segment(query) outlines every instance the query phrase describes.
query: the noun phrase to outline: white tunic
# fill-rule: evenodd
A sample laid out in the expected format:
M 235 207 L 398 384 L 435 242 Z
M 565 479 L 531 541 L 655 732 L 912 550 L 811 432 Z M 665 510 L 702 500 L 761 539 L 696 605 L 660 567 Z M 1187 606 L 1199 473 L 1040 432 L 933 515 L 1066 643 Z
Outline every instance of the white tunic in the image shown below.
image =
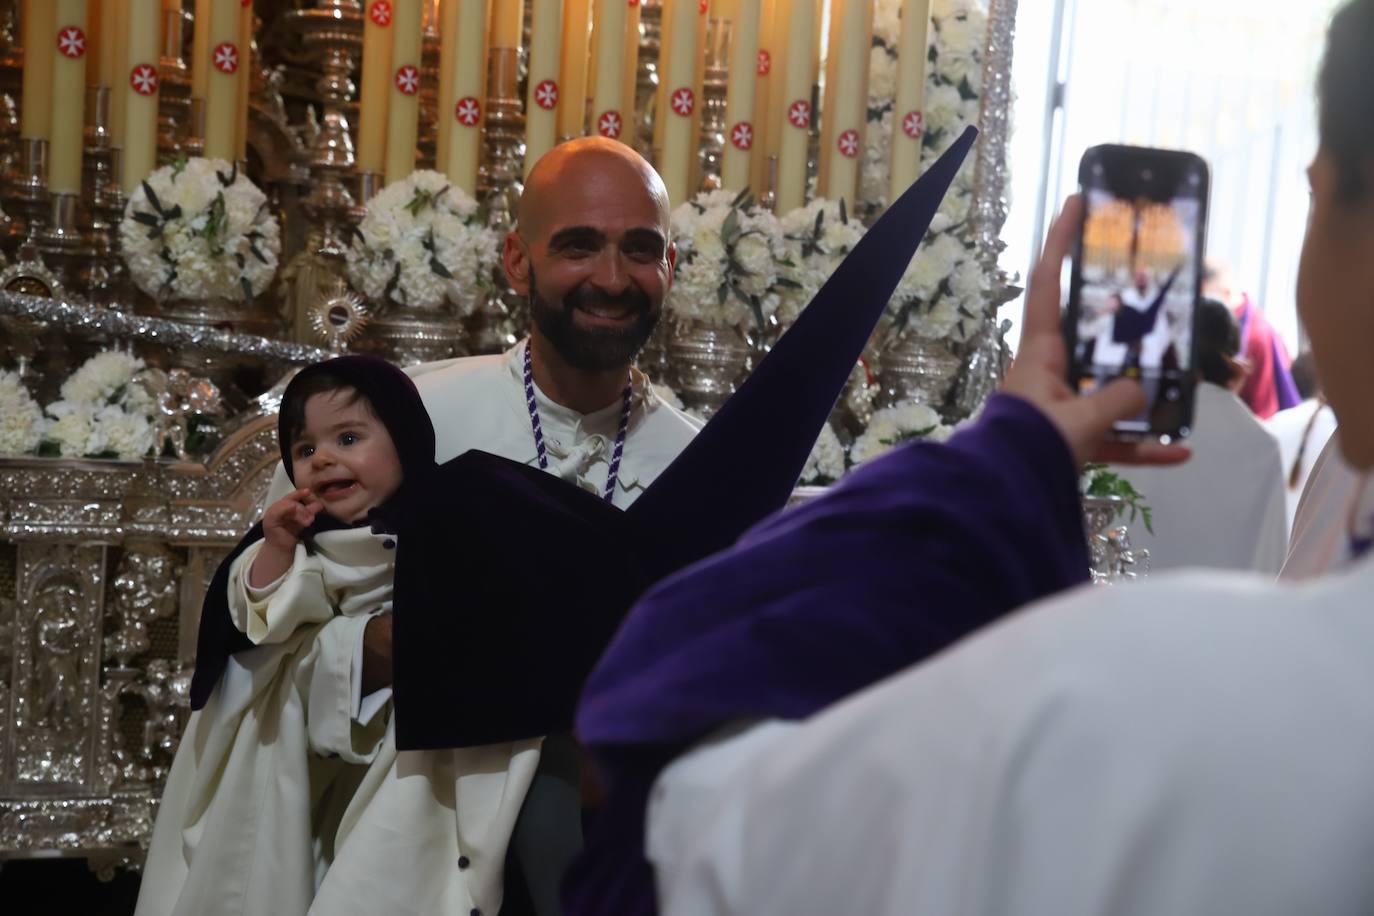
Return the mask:
M 1263 423 L 1265 429 L 1278 441 L 1284 474 L 1284 485 L 1290 538 L 1299 503 L 1309 477 L 1322 450 L 1336 429 L 1337 423 L 1333 410 L 1329 406 L 1315 399 L 1309 399 L 1291 408 L 1279 411 Z M 1296 463 L 1298 474 L 1295 481 L 1292 474 Z
M 383 546 L 388 537 L 362 529 L 322 533 L 317 556 L 298 548 L 293 567 L 282 579 L 262 590 L 249 589 L 242 579 L 258 549 L 250 546 L 231 568 L 230 603 L 237 625 L 263 647 L 238 656 L 265 656 L 260 668 L 286 676 L 297 668 L 309 667 L 283 713 L 280 688 L 254 694 L 239 664 L 233 663 L 207 709 L 194 714 L 171 774 L 145 871 L 139 914 L 237 912 L 238 893 L 221 893 L 248 878 L 233 862 L 213 863 L 218 851 L 198 852 L 195 844 L 170 839 L 199 829 L 202 807 L 233 807 L 216 797 L 217 769 L 269 770 L 294 768 L 296 757 L 323 766 L 357 764 L 345 790 L 335 790 L 311 809 L 240 806 L 241 815 L 272 824 L 296 813 L 337 833 L 314 832 L 314 858 L 305 861 L 284 842 L 271 855 L 278 871 L 314 877 L 314 884 L 270 907 L 273 914 L 376 914 L 499 911 L 506 846 L 539 759 L 539 739 L 459 750 L 398 753 L 390 724 L 389 689 L 360 698 L 362 633 L 369 617 L 390 609 L 392 552 Z M 436 428 L 436 460 L 442 463 L 474 447 L 531 465 L 537 461 L 523 387 L 523 343 L 502 355 L 420 365 L 410 370 Z M 701 424 L 659 400 L 644 375 L 634 372 L 631 416 L 613 503 L 628 506 L 688 443 Z M 621 410 L 620 402 L 587 416 L 557 405 L 536 390 L 551 472 L 596 493 L 603 492 Z M 293 488 L 280 466 L 267 496 L 268 505 Z M 184 895 L 181 890 L 204 884 L 215 891 Z M 209 715 L 233 697 L 233 713 Z M 208 739 L 222 752 L 192 751 Z M 274 742 L 257 740 L 264 729 L 280 735 Z M 300 822 L 282 835 L 300 836 Z M 206 903 L 218 894 L 224 907 Z M 461 580 L 462 570 L 444 570 Z
M 1340 451 L 1338 431 L 1330 437 L 1317 459 L 1303 492 L 1293 525 L 1289 554 L 1281 572 L 1281 579 L 1295 581 L 1312 578 L 1344 564 L 1349 558 L 1349 540 L 1352 504 L 1360 495 L 1362 476 L 1348 465 Z
M 1167 575 L 1127 588 L 1085 588 L 1043 603 L 799 725 L 767 724 L 684 756 L 658 778 L 647 820 L 647 836 L 663 913 L 669 916 L 851 914 L 905 916 L 1217 916 L 1357 915 L 1374 911 L 1374 695 L 1373 559 L 1308 586 L 1276 586 L 1264 578 L 1209 570 Z
M 1204 382 L 1197 385 L 1196 412 L 1191 445 L 1194 455 L 1185 463 L 1171 467 L 1112 467 L 1143 494 L 1145 503 L 1152 509 L 1154 534 L 1150 534 L 1139 517 L 1128 526 L 1133 546 L 1150 548 L 1150 568 L 1155 571 L 1199 566 L 1278 573 L 1286 553 L 1288 528 L 1283 487 L 1283 470 L 1278 445 L 1237 397 L 1219 386 Z

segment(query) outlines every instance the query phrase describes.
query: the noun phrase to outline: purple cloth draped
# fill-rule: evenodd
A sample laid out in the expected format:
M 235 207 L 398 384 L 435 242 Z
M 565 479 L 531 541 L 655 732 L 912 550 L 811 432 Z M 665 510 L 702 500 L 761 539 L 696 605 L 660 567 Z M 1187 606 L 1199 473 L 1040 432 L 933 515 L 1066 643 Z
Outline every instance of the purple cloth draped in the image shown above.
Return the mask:
M 1259 418 L 1267 419 L 1277 412 L 1298 405 L 1302 400 L 1290 371 L 1291 361 L 1282 341 L 1258 307 L 1246 295 L 1236 313 L 1240 326 L 1241 356 L 1249 363 L 1250 371 L 1238 394 Z
M 658 584 L 634 608 L 588 681 L 578 712 L 577 733 L 594 754 L 608 792 L 583 856 L 564 885 L 568 913 L 650 914 L 655 911 L 653 878 L 642 848 L 646 796 L 660 770 L 684 749 L 722 725 L 745 718 L 804 718 L 939 651 L 974 630 L 1029 602 L 1087 580 L 1088 561 L 1074 463 L 1061 435 L 1034 407 L 1014 397 L 999 395 L 990 400 L 981 419 L 943 444 L 913 442 L 855 472 L 827 495 L 755 526 L 737 545 Z

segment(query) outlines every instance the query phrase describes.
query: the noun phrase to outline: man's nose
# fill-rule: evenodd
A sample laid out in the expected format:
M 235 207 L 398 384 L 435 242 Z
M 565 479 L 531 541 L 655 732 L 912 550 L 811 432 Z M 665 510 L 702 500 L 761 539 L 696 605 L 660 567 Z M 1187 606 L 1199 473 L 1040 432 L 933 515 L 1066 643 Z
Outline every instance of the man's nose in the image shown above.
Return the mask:
M 619 248 L 615 246 L 607 246 L 599 255 L 591 280 L 592 284 L 602 292 L 614 296 L 622 293 L 629 287 L 629 275 L 626 262 Z

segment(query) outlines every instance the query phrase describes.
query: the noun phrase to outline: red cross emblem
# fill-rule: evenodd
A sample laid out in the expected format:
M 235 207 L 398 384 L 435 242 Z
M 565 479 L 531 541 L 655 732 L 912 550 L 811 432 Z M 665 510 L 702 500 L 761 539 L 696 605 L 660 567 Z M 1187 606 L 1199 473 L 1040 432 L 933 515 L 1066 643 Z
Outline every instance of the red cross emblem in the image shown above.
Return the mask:
M 635 7 L 640 5 L 640 0 L 628 0 L 628 6 Z
M 681 116 L 688 116 L 692 114 L 695 106 L 694 93 L 690 88 L 684 87 L 675 91 L 671 98 L 671 105 L 675 113 Z
M 800 129 L 804 129 L 810 127 L 811 113 L 811 106 L 807 101 L 801 100 L 796 100 L 789 107 L 787 116 L 790 123 L 795 127 Z
M 851 129 L 842 132 L 838 139 L 837 144 L 839 151 L 845 156 L 849 158 L 853 158 L 857 157 L 859 150 L 859 137 L 857 131 Z
M 470 96 L 464 98 L 457 103 L 455 109 L 455 117 L 457 121 L 465 126 L 475 126 L 479 121 L 481 112 L 480 105 L 476 98 Z
M 909 137 L 913 139 L 918 139 L 924 134 L 924 121 L 923 114 L 919 111 L 911 111 L 904 116 L 902 123 L 903 131 Z
M 753 130 L 752 125 L 748 122 L 739 122 L 733 126 L 730 137 L 732 145 L 741 150 L 747 151 L 752 148 L 753 136 Z
M 546 110 L 555 108 L 559 97 L 558 86 L 554 80 L 549 79 L 541 82 L 535 88 L 535 100 L 537 105 Z
M 766 75 L 770 73 L 771 69 L 771 56 L 770 52 L 764 49 L 760 49 L 757 54 L 757 66 L 756 70 L 758 75 Z
M 707 13 L 709 4 L 709 0 L 699 0 L 698 6 L 699 8 L 699 13 L 703 15 Z
M 237 71 L 239 64 L 239 56 L 236 46 L 228 41 L 217 46 L 213 52 L 213 64 L 216 69 L 226 74 L 232 74 Z
M 79 58 L 84 55 L 86 48 L 86 36 L 81 28 L 74 26 L 70 26 L 62 29 L 58 32 L 57 41 L 60 53 L 70 58 Z
M 397 69 L 395 76 L 395 86 L 403 95 L 414 95 L 418 92 L 420 83 L 420 75 L 418 70 L 414 65 L 406 64 Z
M 393 15 L 391 3 L 386 0 L 376 0 L 376 2 L 372 3 L 369 10 L 369 16 L 372 22 L 380 27 L 387 27 L 391 22 Z
M 608 111 L 601 114 L 598 120 L 598 130 L 601 135 L 612 139 L 616 139 L 620 136 L 622 128 L 622 122 L 620 114 L 615 111 Z
M 131 70 L 130 79 L 131 86 L 137 94 L 144 96 L 151 96 L 157 91 L 159 83 L 158 71 L 152 65 L 144 63 L 136 66 Z

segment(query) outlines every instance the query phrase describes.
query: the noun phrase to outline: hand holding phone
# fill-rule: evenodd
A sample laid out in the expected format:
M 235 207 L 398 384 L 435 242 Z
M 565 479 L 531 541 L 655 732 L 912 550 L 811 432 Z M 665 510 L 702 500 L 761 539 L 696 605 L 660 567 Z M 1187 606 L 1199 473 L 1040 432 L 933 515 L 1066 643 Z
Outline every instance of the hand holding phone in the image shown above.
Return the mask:
M 1171 441 L 1188 437 L 1192 421 L 1195 383 L 1194 337 L 1195 308 L 1200 292 L 1209 181 L 1206 162 L 1192 153 L 1111 145 L 1090 148 L 1081 159 L 1079 174 L 1084 210 L 1073 251 L 1073 271 L 1064 329 L 1069 352 L 1068 383 L 1080 394 L 1092 393 L 1119 378 L 1136 379 L 1144 389 L 1147 403 L 1138 415 L 1118 421 L 1112 428 L 1119 438 Z

